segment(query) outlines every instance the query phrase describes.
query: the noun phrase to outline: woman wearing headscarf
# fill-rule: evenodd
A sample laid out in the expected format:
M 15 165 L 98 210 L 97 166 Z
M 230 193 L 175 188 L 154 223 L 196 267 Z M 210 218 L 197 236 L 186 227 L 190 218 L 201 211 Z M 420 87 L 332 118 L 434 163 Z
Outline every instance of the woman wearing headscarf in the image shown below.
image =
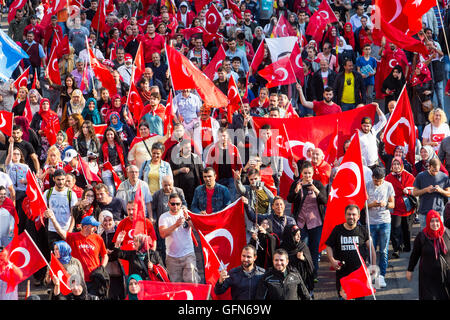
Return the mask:
M 392 70 L 388 76 L 384 79 L 381 90 L 385 95 L 385 108 L 386 110 L 390 101 L 394 100 L 398 100 L 400 94 L 403 87 L 406 82 L 405 76 L 402 68 L 400 65 L 396 65 Z
M 32 121 L 32 127 L 36 130 L 40 137 L 41 143 L 42 148 L 40 153 L 38 153 L 40 161 L 44 162 L 47 156 L 47 152 L 50 146 L 56 142 L 56 134 L 60 129 L 60 124 L 59 119 L 55 111 L 51 110 L 50 105 L 50 101 L 46 98 L 42 98 L 40 104 L 40 108 L 39 112 L 34 115 Z
M 403 169 L 412 174 L 413 170 L 411 164 L 407 161 L 405 152 L 403 146 L 397 146 L 394 148 L 394 152 L 393 154 L 389 154 L 385 151 L 384 144 L 383 142 L 380 146 L 381 151 L 380 153 L 380 157 L 383 161 L 385 165 L 386 170 L 386 174 L 389 174 L 391 169 L 391 164 L 394 158 L 397 157 L 401 158 L 403 163 L 402 162 Z
M 67 147 L 71 145 L 68 144 L 68 137 L 66 132 L 61 130 L 57 133 L 56 137 L 56 141 L 54 145 L 60 152 L 62 154 L 64 154 Z
M 151 249 L 151 245 L 152 237 L 142 234 L 134 235 L 134 245 L 133 243 L 134 250 L 123 250 L 119 249 L 124 239 L 126 231 L 123 231 L 118 234 L 113 250 L 109 256 L 112 261 L 119 259 L 123 259 L 129 261 L 129 274 L 137 274 L 144 280 L 164 281 L 168 281 L 167 274 L 162 260 L 158 252 Z
M 386 176 L 385 180 L 391 183 L 395 192 L 395 206 L 391 214 L 391 238 L 393 249 L 393 257 L 398 258 L 400 251 L 406 252 L 410 252 L 411 246 L 411 229 L 414 218 L 415 207 L 407 207 L 406 205 L 408 202 L 407 197 L 412 195 L 413 184 L 415 179 L 413 175 L 407 171 L 404 167 L 402 158 L 396 156 L 392 161 L 390 167 L 391 172 Z
M 254 33 L 255 33 L 252 43 L 252 46 L 254 50 L 254 52 L 256 52 L 261 42 L 264 40 L 265 36 L 263 28 L 261 26 L 257 26 L 255 29 Z
M 339 36 L 337 40 L 338 44 L 337 50 L 338 49 L 337 55 L 338 57 L 338 64 L 339 66 L 337 71 L 342 70 L 343 70 L 343 67 L 346 60 L 351 60 L 355 63 L 356 59 L 356 55 L 354 49 L 351 45 L 348 45 L 343 36 Z
M 448 249 L 450 245 L 450 231 L 446 228 L 442 222 L 440 214 L 434 210 L 430 210 L 427 214 L 426 221 L 426 227 L 417 235 L 415 239 L 406 274 L 406 278 L 410 281 L 412 280 L 412 274 L 417 263 L 420 259 L 419 268 L 419 300 L 450 300 L 448 284 L 448 273 L 450 262 L 450 253 Z
M 85 100 L 83 96 L 82 91 L 78 89 L 74 89 L 72 93 L 71 98 L 66 104 L 63 110 L 61 121 L 61 127 L 64 129 L 68 128 L 67 127 L 68 121 L 68 117 L 73 114 L 81 114 L 85 105 Z
M 134 132 L 127 123 L 123 123 L 120 119 L 120 117 L 119 113 L 115 112 L 110 112 L 109 117 L 106 122 L 108 126 L 113 128 L 119 136 L 124 146 L 126 152 L 127 154 L 129 149 L 128 149 L 136 135 Z
M 97 103 L 96 99 L 91 97 L 87 99 L 86 104 L 81 114 L 84 119 L 84 120 L 88 120 L 92 122 L 94 125 L 98 125 L 102 123 L 102 119 L 100 113 L 97 108 Z
M 257 258 L 255 262 L 257 266 L 266 269 L 273 267 L 273 256 L 274 252 L 280 244 L 280 241 L 277 235 L 273 233 L 271 223 L 268 219 L 263 219 L 260 223 L 257 230 L 255 230 L 252 234 L 249 244 L 253 245 L 257 250 Z
M 31 111 L 33 115 L 39 111 L 40 107 L 40 100 L 43 98 L 37 89 L 31 89 L 28 94 L 28 97 Z
M 433 81 L 430 72 L 428 68 L 425 64 L 420 62 L 416 66 L 411 77 L 409 84 L 411 88 L 411 104 L 412 112 L 414 116 L 414 122 L 417 127 L 419 131 L 419 136 L 421 136 L 425 125 L 427 121 L 429 113 L 433 107 L 432 103 L 433 93 Z
M 105 119 L 108 119 L 111 113 L 115 112 L 119 114 L 120 115 L 120 119 L 122 123 L 126 123 L 131 126 L 133 123 L 132 117 L 130 112 L 128 108 L 125 104 L 122 104 L 122 100 L 119 94 L 115 94 L 111 99 L 111 104 L 105 113 Z
M 283 241 L 280 247 L 287 251 L 289 256 L 289 264 L 299 272 L 311 295 L 314 288 L 314 266 L 310 252 L 308 247 L 301 239 L 300 229 L 296 224 L 286 225 L 282 237 Z
M 337 27 L 332 25 L 330 28 L 329 26 L 327 31 L 326 31 L 321 43 L 328 42 L 331 44 L 332 48 L 335 48 L 338 43 L 339 38 L 338 31 Z
M 138 300 L 138 295 L 140 288 L 138 282 L 143 280 L 139 275 L 135 274 L 132 274 L 128 277 L 127 282 L 127 296 L 125 300 Z
M 350 45 L 355 51 L 355 38 L 352 25 L 352 24 L 348 22 L 344 24 L 344 34 L 343 36 L 347 44 Z
M 429 169 L 429 164 L 430 160 L 436 157 L 437 159 L 437 156 L 434 150 L 431 146 L 427 145 L 428 146 L 422 146 L 420 150 L 420 154 L 421 160 L 415 163 L 415 164 L 413 168 L 413 175 L 416 176 L 421 172 Z M 448 172 L 443 164 L 441 163 L 440 171 L 448 175 Z

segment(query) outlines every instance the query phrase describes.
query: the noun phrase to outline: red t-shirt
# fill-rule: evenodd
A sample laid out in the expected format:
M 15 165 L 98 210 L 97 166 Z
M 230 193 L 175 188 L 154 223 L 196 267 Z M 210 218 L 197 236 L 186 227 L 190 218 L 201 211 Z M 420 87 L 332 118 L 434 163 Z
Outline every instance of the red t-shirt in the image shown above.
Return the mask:
M 122 250 L 134 250 L 133 245 L 134 242 L 133 237 L 133 232 L 129 232 L 132 231 L 133 223 L 129 218 L 126 218 L 121 221 L 117 227 L 115 234 L 113 238 L 113 242 L 116 242 L 117 237 L 120 232 L 122 231 L 126 231 L 126 233 L 123 241 L 121 247 Z M 147 234 L 152 239 L 151 244 L 155 239 L 156 241 L 156 234 L 153 226 L 149 219 L 145 218 L 146 222 Z
M 157 34 L 156 33 L 154 38 L 152 38 L 146 34 L 146 35 L 142 37 L 141 42 L 142 40 L 144 55 L 144 59 L 145 63 L 153 62 L 152 61 L 152 54 L 157 51 L 159 54 L 164 47 L 164 39 L 161 35 Z
M 212 126 L 211 122 L 211 118 L 209 118 L 205 121 L 201 120 L 202 140 L 202 145 L 203 149 L 204 149 L 212 143 L 213 143 Z
M 339 105 L 333 103 L 329 105 L 323 101 L 313 101 L 313 109 L 316 115 L 318 116 L 323 115 L 334 114 L 342 112 L 342 111 Z
M 214 191 L 214 189 L 210 189 L 206 188 L 207 199 L 206 206 L 206 213 L 209 214 L 213 212 L 212 203 L 212 198 Z
M 91 272 L 100 266 L 100 256 L 104 257 L 107 253 L 105 245 L 103 239 L 97 234 L 92 234 L 87 237 L 83 236 L 79 231 L 75 233 L 67 233 L 66 241 L 70 246 L 72 250 L 72 256 L 80 260 L 81 264 L 83 268 L 85 281 L 88 282 L 90 281 L 90 276 Z

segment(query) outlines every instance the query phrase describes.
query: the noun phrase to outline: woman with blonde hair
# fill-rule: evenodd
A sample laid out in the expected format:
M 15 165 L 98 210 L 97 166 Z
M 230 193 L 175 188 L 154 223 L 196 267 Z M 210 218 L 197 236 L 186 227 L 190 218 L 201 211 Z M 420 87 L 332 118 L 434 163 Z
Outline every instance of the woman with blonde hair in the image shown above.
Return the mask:
M 25 108 L 28 94 L 28 90 L 27 87 L 23 86 L 18 89 L 17 97 L 12 107 L 12 111 L 14 114 L 14 116 L 20 116 L 24 115 Z
M 57 147 L 54 145 L 48 149 L 47 158 L 43 167 L 42 168 L 42 174 L 38 175 L 38 178 L 43 181 L 44 185 L 44 190 L 45 190 L 53 186 L 54 184 L 52 176 L 54 172 L 58 169 L 63 169 L 64 164 L 61 158 L 61 153 Z
M 83 96 L 82 91 L 79 89 L 75 89 L 72 93 L 71 98 L 66 104 L 63 110 L 61 124 L 62 122 L 62 128 L 67 128 L 67 125 L 68 117 L 73 114 L 81 114 L 85 106 L 85 100 Z
M 438 151 L 441 141 L 446 137 L 450 135 L 450 131 L 445 112 L 441 108 L 436 108 L 431 110 L 427 119 L 431 122 L 425 126 L 422 136 L 423 141 L 422 142 L 424 146 L 429 145 L 433 147 L 435 151 Z

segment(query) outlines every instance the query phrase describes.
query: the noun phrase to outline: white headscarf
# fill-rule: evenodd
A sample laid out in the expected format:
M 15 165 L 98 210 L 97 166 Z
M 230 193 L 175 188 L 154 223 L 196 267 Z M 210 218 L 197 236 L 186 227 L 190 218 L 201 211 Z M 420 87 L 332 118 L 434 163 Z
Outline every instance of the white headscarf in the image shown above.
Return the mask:
M 343 43 L 343 45 L 341 46 L 338 45 L 338 53 L 342 53 L 345 50 L 353 50 L 353 49 L 350 45 L 349 46 L 346 42 L 343 36 L 340 36 L 339 39 L 339 44 L 341 40 Z

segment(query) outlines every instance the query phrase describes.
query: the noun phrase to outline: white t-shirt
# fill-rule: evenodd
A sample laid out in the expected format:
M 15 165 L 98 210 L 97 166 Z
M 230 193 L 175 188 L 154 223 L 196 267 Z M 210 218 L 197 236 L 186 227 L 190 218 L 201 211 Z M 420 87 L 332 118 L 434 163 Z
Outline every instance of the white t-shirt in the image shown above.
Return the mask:
M 438 142 L 439 144 L 438 145 L 433 147 L 436 152 L 437 150 L 438 152 L 441 141 L 446 137 L 450 135 L 450 131 L 449 127 L 447 123 L 444 123 L 439 127 L 438 128 L 433 125 L 431 129 L 432 124 L 431 123 L 427 125 L 426 125 L 423 132 L 422 137 L 427 139 L 433 142 Z
M 68 231 L 69 226 L 70 222 L 71 213 L 70 208 L 73 208 L 76 204 L 78 200 L 76 194 L 72 190 L 71 197 L 71 205 L 69 208 L 68 198 L 68 188 L 64 188 L 64 190 L 60 192 L 53 188 L 49 201 L 47 202 L 47 196 L 49 190 L 46 190 L 43 195 L 44 199 L 47 203 L 48 208 L 53 211 L 56 219 L 61 227 L 64 231 Z M 56 232 L 53 224 L 49 219 L 48 229 L 49 231 Z
M 6 188 L 7 196 L 8 197 L 10 197 L 10 194 L 9 187 L 13 185 L 13 183 L 9 175 L 3 172 L 0 172 L 0 186 L 4 186 Z
M 0 246 L 6 247 L 9 243 L 9 236 L 12 235 L 14 228 L 15 221 L 13 216 L 11 215 L 9 211 L 4 208 L 0 208 Z
M 194 253 L 194 249 L 191 236 L 191 227 L 185 228 L 181 225 L 167 237 L 165 238 L 166 248 L 166 254 L 171 257 L 178 258 L 185 256 L 189 254 Z M 159 226 L 167 228 L 175 224 L 178 219 L 183 216 L 182 210 L 176 215 L 172 215 L 169 211 L 162 214 L 159 219 Z

